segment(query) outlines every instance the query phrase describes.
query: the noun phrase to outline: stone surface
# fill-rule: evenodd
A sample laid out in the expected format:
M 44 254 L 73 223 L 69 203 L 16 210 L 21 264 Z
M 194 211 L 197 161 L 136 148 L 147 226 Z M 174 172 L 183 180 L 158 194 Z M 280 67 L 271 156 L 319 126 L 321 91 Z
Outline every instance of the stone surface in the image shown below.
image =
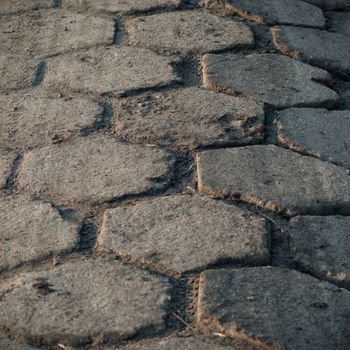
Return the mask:
M 315 5 L 322 8 L 326 10 L 336 10 L 334 9 L 343 10 L 349 10 L 350 8 L 350 4 L 349 0 L 304 0 L 311 4 Z
M 263 105 L 252 100 L 235 97 L 200 89 L 195 87 L 191 87 L 170 92 L 151 94 L 128 99 L 115 101 L 114 108 L 115 113 L 114 130 L 119 137 L 136 140 L 140 142 L 148 142 L 166 145 L 174 145 L 178 147 L 191 149 L 204 146 L 223 145 L 242 145 L 261 141 L 264 137 L 264 112 Z
M 185 53 L 191 52 L 196 53 L 203 53 L 231 48 L 253 46 L 254 44 L 254 39 L 252 31 L 245 25 L 236 21 L 213 15 L 209 13 L 201 11 L 180 11 L 176 12 L 164 13 L 142 17 L 138 17 L 129 21 L 127 27 L 130 43 L 134 45 L 150 48 L 173 49 Z
M 62 0 L 62 6 L 65 7 L 81 10 L 93 10 L 111 13 L 129 14 L 154 10 L 161 9 L 174 9 L 181 5 L 181 0 L 126 0 L 128 1 L 122 0 Z
M 269 263 L 269 230 L 265 221 L 249 212 L 232 205 L 199 196 L 179 195 L 160 198 L 150 201 L 141 202 L 133 206 L 108 210 L 104 215 L 101 233 L 98 239 L 99 248 L 104 251 L 111 252 L 163 268 L 180 273 L 202 269 L 211 264 L 228 260 L 243 264 L 256 265 Z
M 106 18 L 101 18 L 83 14 L 79 14 L 62 10 L 48 10 L 33 13 L 32 15 L 25 14 L 3 17 L 0 23 L 0 51 L 20 55 L 39 56 L 41 57 L 55 55 L 71 50 L 85 48 L 102 44 L 112 44 L 114 35 L 114 20 Z M 93 31 L 89 30 L 93 27 Z
M 49 270 L 23 274 L 9 280 L 3 284 L 0 304 L 2 312 L 0 323 L 1 327 L 7 327 L 23 337 L 30 337 L 43 338 L 52 342 L 77 343 L 88 341 L 91 337 L 99 339 L 117 339 L 129 337 L 144 329 L 162 330 L 165 326 L 164 318 L 166 314 L 165 308 L 169 299 L 168 291 L 170 286 L 166 278 L 155 276 L 145 271 L 129 266 L 124 265 L 120 262 L 99 258 L 67 263 Z
M 69 54 L 52 58 L 47 62 L 47 75 L 45 76 L 44 83 L 49 86 L 69 89 L 74 91 L 104 94 L 120 95 L 131 90 L 156 87 L 168 85 L 179 80 L 173 71 L 171 64 L 174 60 L 173 58 L 160 56 L 151 51 L 143 49 L 128 47 L 108 47 L 104 48 L 91 49 L 84 52 Z
M 200 276 L 197 319 L 200 325 L 232 337 L 253 339 L 257 339 L 266 344 L 274 344 L 273 349 L 306 350 L 318 350 L 322 348 L 331 350 L 348 349 L 350 344 L 349 338 L 350 326 L 349 320 L 350 314 L 350 292 L 296 271 L 271 267 L 260 267 L 223 270 L 211 270 L 203 272 Z
M 207 8 L 217 10 L 226 14 L 238 14 L 243 17 L 257 22 L 270 25 L 277 24 L 288 24 L 313 27 L 323 27 L 325 24 L 325 20 L 321 9 L 304 1 L 298 0 L 204 0 L 204 3 Z
M 330 214 L 339 212 L 349 215 L 350 211 L 350 178 L 348 170 L 310 157 L 306 157 L 273 145 L 260 145 L 231 149 L 214 150 L 202 152 L 197 155 L 198 185 L 200 192 L 221 197 L 233 197 L 291 216 L 302 214 Z
M 77 223 L 64 220 L 57 210 L 48 203 L 42 201 L 32 200 L 28 195 L 20 195 L 16 196 L 6 197 L 0 199 L 0 220 L 1 224 L 0 235 L 0 270 L 12 268 L 25 262 L 39 259 L 52 254 L 64 251 L 70 251 L 77 245 L 79 237 L 78 233 L 80 225 Z
M 92 137 L 85 137 L 60 145 L 55 145 L 32 151 L 24 155 L 19 176 L 19 183 L 22 188 L 37 193 L 48 193 L 69 201 L 89 201 L 93 203 L 107 201 L 129 195 L 138 194 L 162 189 L 166 187 L 172 174 L 173 157 L 167 152 L 158 148 L 120 143 L 111 137 L 101 135 Z
M 76 134 L 83 130 L 93 126 L 101 120 L 103 111 L 103 107 L 92 100 L 80 97 L 67 97 L 57 94 L 51 94 L 34 91 L 19 92 L 0 95 L 0 144 L 4 147 L 12 149 L 23 149 L 37 147 L 67 139 L 71 135 Z
M 344 34 L 350 36 L 350 12 L 330 12 L 332 13 L 328 13 L 329 21 L 328 23 L 330 27 L 329 29 L 332 31 Z
M 19 0 L 1 0 L 0 13 L 1 15 L 8 14 L 14 14 L 19 13 L 25 11 L 39 9 L 44 8 L 48 8 L 52 7 L 53 1 L 51 0 L 25 0 L 27 1 Z
M 258 100 L 275 106 L 281 108 L 296 106 L 319 106 L 333 104 L 340 98 L 334 91 L 316 81 L 326 82 L 332 80 L 328 72 L 308 65 L 284 56 L 271 54 L 253 54 L 245 56 L 233 54 L 205 54 L 202 60 L 204 87 L 216 90 L 226 90 L 232 93 L 248 95 L 252 96 Z
M 295 262 L 305 271 L 321 279 L 325 279 L 342 287 L 350 289 L 350 225 L 350 218 L 341 216 L 329 216 L 325 217 L 313 216 L 299 216 L 290 220 L 290 244 L 292 256 Z
M 277 132 L 278 142 L 292 149 L 307 155 L 315 156 L 325 161 L 327 161 L 350 168 L 350 111 L 329 111 L 325 109 L 311 109 L 293 108 L 279 112 L 277 118 L 278 121 L 277 126 L 278 130 Z
M 8 179 L 11 174 L 13 163 L 15 160 L 17 156 L 17 154 L 13 152 L 10 152 L 0 151 L 0 189 L 3 189 L 6 185 Z
M 332 33 L 328 31 L 311 28 L 300 28 L 288 26 L 277 27 L 272 30 L 273 36 L 273 41 L 277 49 L 283 53 L 288 55 L 296 59 L 300 59 L 310 64 L 318 66 L 336 74 L 342 75 L 348 77 L 350 76 L 350 41 L 348 36 L 338 33 Z
M 9 338 L 1 337 L 0 338 L 0 349 L 3 350 L 40 350 L 37 348 L 35 348 L 23 343 L 20 343 L 14 340 L 10 340 Z

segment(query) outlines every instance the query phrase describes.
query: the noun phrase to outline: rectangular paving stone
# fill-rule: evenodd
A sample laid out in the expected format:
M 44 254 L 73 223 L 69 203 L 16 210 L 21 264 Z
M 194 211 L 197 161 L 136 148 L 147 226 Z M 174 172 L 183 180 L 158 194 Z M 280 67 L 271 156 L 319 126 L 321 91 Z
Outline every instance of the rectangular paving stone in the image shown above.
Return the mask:
M 54 1 L 50 0 L 24 0 L 26 1 L 20 0 L 1 0 L 0 13 L 1 15 L 8 14 L 14 14 L 25 11 L 39 9 L 44 8 L 48 8 L 52 7 Z
M 230 261 L 241 264 L 254 265 L 268 264 L 270 259 L 270 237 L 268 225 L 265 221 L 249 212 L 232 205 L 199 196 L 178 195 L 160 198 L 150 201 L 144 201 L 132 206 L 108 210 L 104 215 L 101 232 L 98 238 L 98 245 L 101 250 L 133 259 L 163 269 L 177 273 L 182 273 L 202 269 L 219 261 Z
M 10 176 L 12 171 L 12 167 L 17 155 L 15 152 L 1 151 L 0 152 L 0 189 L 2 189 L 6 187 L 6 185 L 7 181 Z
M 132 45 L 140 46 L 155 49 L 163 49 L 174 50 L 186 53 L 190 52 L 197 53 L 203 53 L 231 48 L 244 47 L 252 47 L 254 44 L 254 37 L 252 31 L 245 25 L 236 21 L 213 15 L 209 13 L 195 10 L 196 11 L 179 11 L 166 13 L 156 14 L 149 16 L 137 17 L 128 21 L 126 26 L 129 36 L 129 40 Z
M 114 20 L 107 18 L 102 18 L 84 14 L 80 14 L 62 10 L 44 10 L 29 14 L 25 13 L 19 15 L 2 17 L 0 24 L 0 51 L 10 53 L 16 55 L 40 56 L 41 57 L 55 55 L 71 50 L 86 48 L 103 44 L 107 45 L 113 43 L 114 31 Z
M 227 54 L 205 54 L 202 59 L 203 79 L 204 87 L 210 89 L 217 91 L 223 91 L 235 94 L 252 96 L 257 100 L 279 108 L 293 107 L 324 106 L 332 105 L 339 100 L 339 96 L 334 91 L 319 82 L 330 82 L 331 78 L 330 74 L 323 70 L 311 66 L 284 56 L 272 54 L 253 54 L 245 56 L 227 53 Z
M 255 267 L 235 269 L 209 270 L 204 272 L 200 275 L 198 299 L 197 320 L 200 326 L 212 332 L 219 332 L 235 339 L 246 339 L 260 343 L 262 349 L 315 350 L 323 349 L 331 350 L 348 349 L 350 344 L 348 335 L 350 331 L 350 292 L 302 273 L 296 271 L 274 267 Z
M 50 255 L 54 253 L 68 252 L 75 248 L 79 239 L 78 233 L 80 226 L 79 222 L 75 222 L 64 220 L 56 209 L 52 207 L 49 203 L 37 200 L 33 200 L 27 195 L 16 195 L 9 197 L 0 198 L 0 220 L 1 224 L 0 233 L 0 271 L 18 266 L 23 263 L 42 258 Z
M 77 53 L 69 54 L 52 58 L 47 61 L 47 73 L 44 80 L 44 84 L 50 87 L 68 89 L 73 91 L 100 94 L 110 94 L 116 96 L 124 94 L 131 90 L 151 88 L 159 87 L 169 85 L 179 80 L 171 65 L 175 59 L 170 57 L 160 56 L 149 50 L 129 47 L 108 47 L 87 50 Z
M 350 217 L 338 216 L 328 216 L 324 217 L 318 216 L 300 216 L 293 218 L 290 222 L 290 241 L 291 255 L 293 259 L 303 271 L 309 273 L 318 278 L 323 279 L 336 284 L 341 287 L 350 289 L 350 234 Z
M 321 9 L 304 1 L 298 0 L 215 0 L 204 0 L 204 3 L 207 8 L 222 12 L 227 15 L 238 14 L 243 17 L 257 22 L 263 24 L 273 25 L 276 24 L 285 24 L 298 26 L 317 27 L 324 27 L 325 23 L 325 20 Z
M 169 146 L 173 145 L 180 148 L 191 149 L 207 146 L 228 145 L 243 145 L 262 141 L 264 137 L 264 122 L 265 118 L 263 105 L 252 100 L 209 91 L 193 87 L 162 93 L 148 94 L 122 100 L 115 100 L 113 104 L 115 116 L 114 121 L 114 132 L 121 138 L 143 142 L 160 144 Z
M 164 331 L 168 304 L 170 297 L 169 293 L 170 285 L 167 279 L 136 268 L 111 259 L 98 258 L 86 260 L 76 260 L 48 270 L 26 273 L 16 276 L 2 284 L 0 292 L 0 305 L 2 312 L 0 320 L 0 327 L 10 329 L 12 333 L 18 334 L 23 338 L 33 338 L 52 345 L 56 343 L 78 345 L 89 343 L 93 338 L 96 342 L 115 341 L 129 338 L 146 329 L 155 332 Z
M 155 147 L 151 147 L 121 143 L 112 137 L 101 135 L 79 138 L 69 143 L 50 146 L 28 152 L 24 155 L 18 180 L 21 188 L 32 192 L 50 194 L 62 200 L 78 202 L 86 201 L 94 203 L 99 203 L 130 195 L 134 195 L 163 189 L 168 185 L 173 173 L 174 158 L 169 152 Z
M 43 91 L 34 89 L 22 92 L 13 92 L 5 94 L 0 94 L 0 113 L 2 117 L 0 121 L 0 143 L 2 146 L 10 149 L 23 150 L 30 148 L 38 147 L 65 140 L 74 134 L 78 134 L 81 130 L 93 127 L 95 123 L 101 121 L 103 111 L 103 107 L 96 102 L 82 97 L 73 97 L 65 96 L 55 93 L 50 93 Z
M 277 137 L 280 144 L 304 154 L 311 155 L 321 159 L 327 161 L 350 168 L 350 111 L 329 111 L 325 109 L 313 109 L 293 108 L 282 111 L 277 114 Z
M 350 41 L 348 36 L 340 33 L 334 33 L 324 30 L 309 28 L 300 28 L 288 26 L 275 27 L 272 31 L 273 35 L 273 41 L 277 49 L 283 53 L 292 57 L 325 69 L 333 73 L 349 77 L 350 75 Z
M 258 145 L 238 148 L 213 150 L 202 152 L 197 155 L 198 188 L 201 193 L 222 197 L 237 198 L 250 203 L 290 216 L 305 214 L 325 215 L 339 213 L 350 215 L 350 178 L 348 170 L 319 160 L 311 157 L 307 157 L 273 145 Z

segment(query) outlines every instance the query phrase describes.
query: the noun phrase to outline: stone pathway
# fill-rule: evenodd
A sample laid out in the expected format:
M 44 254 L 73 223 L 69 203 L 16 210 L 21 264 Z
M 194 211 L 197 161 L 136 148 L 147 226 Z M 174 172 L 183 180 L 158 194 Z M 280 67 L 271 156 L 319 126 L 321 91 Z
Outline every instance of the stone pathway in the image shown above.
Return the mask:
M 177 349 L 244 350 L 350 350 L 350 1 L 338 0 L 1 0 L 0 9 L 0 248 L 0 350 L 173 350 Z

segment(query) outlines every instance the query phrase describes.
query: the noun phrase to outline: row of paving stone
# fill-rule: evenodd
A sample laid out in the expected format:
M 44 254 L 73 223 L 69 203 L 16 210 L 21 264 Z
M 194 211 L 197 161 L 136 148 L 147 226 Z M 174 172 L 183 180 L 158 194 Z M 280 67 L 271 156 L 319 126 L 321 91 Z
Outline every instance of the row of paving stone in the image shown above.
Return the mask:
M 182 2 L 169 0 L 126 1 L 62 1 L 60 6 L 83 12 L 79 15 L 61 10 L 46 10 L 29 17 L 14 13 L 39 7 L 48 8 L 58 3 L 49 1 L 5 2 L 0 11 L 3 16 L 1 52 L 11 52 L 7 57 L 1 56 L 4 91 L 24 86 L 27 91 L 2 93 L 1 98 L 1 141 L 8 153 L 2 155 L 0 184 L 4 189 L 14 176 L 12 166 L 20 161 L 15 183 L 21 191 L 52 197 L 63 203 L 98 203 L 166 189 L 172 179 L 176 157 L 173 152 L 143 143 L 163 145 L 187 150 L 207 146 L 243 146 L 264 141 L 264 102 L 278 108 L 288 108 L 279 112 L 276 119 L 278 144 L 320 159 L 308 157 L 274 146 L 263 145 L 199 152 L 196 160 L 199 192 L 224 198 L 237 198 L 294 218 L 290 220 L 290 254 L 302 271 L 349 289 L 349 218 L 340 216 L 304 216 L 308 214 L 350 214 L 348 135 L 350 130 L 349 112 L 310 108 L 289 108 L 332 106 L 340 100 L 335 91 L 316 81 L 331 82 L 331 76 L 326 71 L 301 63 L 300 59 L 348 77 L 347 40 L 322 31 L 323 41 L 314 45 L 331 45 L 336 49 L 310 57 L 309 46 L 299 42 L 298 29 L 309 38 L 320 33 L 320 29 L 281 27 L 273 29 L 275 47 L 296 59 L 274 54 L 208 54 L 201 57 L 205 90 L 197 87 L 143 94 L 135 97 L 103 100 L 98 95 L 120 96 L 131 91 L 170 85 L 181 80 L 174 70 L 175 56 L 157 54 L 149 49 L 164 49 L 182 53 L 192 52 L 200 54 L 234 48 L 254 48 L 254 38 L 248 26 L 237 21 L 198 10 L 156 14 L 128 19 L 126 27 L 132 47 L 103 46 L 114 43 L 117 28 L 113 20 L 96 16 L 100 11 L 123 14 L 162 8 L 169 10 L 180 6 Z M 168 278 L 110 259 L 96 258 L 69 262 L 51 269 L 25 273 L 8 279 L 1 287 L 1 328 L 32 342 L 83 343 L 93 338 L 109 342 L 131 338 L 146 329 L 159 332 L 165 329 L 173 287 Z M 273 267 L 243 267 L 239 269 L 203 271 L 200 276 L 195 323 L 204 329 L 243 340 L 234 348 L 247 350 L 285 347 L 289 349 L 348 349 L 350 292 L 295 271 Z M 203 196 L 176 195 L 147 200 L 105 211 L 97 239 L 96 251 L 110 253 L 170 274 L 197 272 L 226 260 L 245 266 L 266 265 L 270 262 L 270 229 L 265 220 L 237 206 Z M 3 229 L 0 269 L 7 269 L 60 252 L 72 252 L 79 244 L 80 220 L 67 220 L 49 203 L 26 194 L 14 194 L 0 200 Z M 266 1 L 266 11 L 255 1 L 205 1 L 205 8 L 237 14 L 262 23 L 281 25 L 288 24 L 324 28 L 323 12 L 301 1 Z M 216 342 L 191 337 L 154 340 L 129 346 L 128 349 L 233 348 Z M 111 116 L 114 136 L 144 145 L 126 144 L 108 135 L 82 136 L 109 122 Z M 347 1 L 309 0 L 325 9 L 350 10 Z M 60 93 L 29 87 L 42 78 L 44 87 L 65 92 Z M 20 345 L 0 338 L 0 347 L 19 349 Z M 66 91 L 89 93 L 96 97 L 77 96 Z M 20 72 L 21 65 L 33 69 Z M 43 29 L 35 29 L 39 20 Z M 245 96 L 231 96 L 218 91 Z M 21 62 L 23 51 L 28 56 Z

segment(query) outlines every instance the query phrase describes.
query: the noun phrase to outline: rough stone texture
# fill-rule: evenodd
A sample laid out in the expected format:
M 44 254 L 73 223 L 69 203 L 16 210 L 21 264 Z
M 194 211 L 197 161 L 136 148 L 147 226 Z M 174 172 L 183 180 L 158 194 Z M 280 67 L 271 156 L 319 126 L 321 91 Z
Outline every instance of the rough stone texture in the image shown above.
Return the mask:
M 346 13 L 338 12 L 331 12 L 333 13 L 328 13 L 330 30 L 335 32 L 342 33 L 342 34 L 350 36 L 350 12 L 344 12 Z
M 7 54 L 0 53 L 0 91 L 6 90 L 21 89 L 29 87 L 36 84 L 36 74 L 39 63 L 37 60 L 33 60 L 26 56 L 19 56 Z
M 236 341 L 228 345 L 223 345 L 213 341 L 208 340 L 204 340 L 192 337 L 181 338 L 179 337 L 169 338 L 163 339 L 146 341 L 146 342 L 128 346 L 120 349 L 127 350 L 189 350 L 254 350 L 263 350 L 260 348 L 256 347 L 251 344 L 245 343 L 240 341 Z
M 337 10 L 335 9 L 342 10 L 349 10 L 350 8 L 350 4 L 349 0 L 304 0 L 311 4 L 315 5 L 322 8 L 326 10 Z
M 10 152 L 0 151 L 0 189 L 3 189 L 6 185 L 8 179 L 11 174 L 13 162 L 14 162 L 17 156 L 17 154 L 13 152 Z
M 78 242 L 78 232 L 80 227 L 78 223 L 70 222 L 63 219 L 57 210 L 48 203 L 41 201 L 35 201 L 26 195 L 18 195 L 0 199 L 0 220 L 1 224 L 0 235 L 0 270 L 12 268 L 25 262 L 42 258 L 53 253 L 58 253 L 62 251 L 70 251 L 75 247 Z
M 197 320 L 200 324 L 214 331 L 221 332 L 233 337 L 257 339 L 266 344 L 275 344 L 274 349 L 305 350 L 318 350 L 322 348 L 331 350 L 348 349 L 350 344 L 349 338 L 350 326 L 349 320 L 350 314 L 350 293 L 344 289 L 340 289 L 326 282 L 322 282 L 312 277 L 292 270 L 282 269 L 275 267 L 262 267 L 225 270 L 211 270 L 203 272 L 200 277 Z
M 178 80 L 171 66 L 174 59 L 158 55 L 148 50 L 129 47 L 108 47 L 88 50 L 84 52 L 55 57 L 49 60 L 47 64 L 47 75 L 45 76 L 44 83 L 49 86 L 69 89 L 74 91 L 89 92 L 99 94 L 105 94 L 120 95 L 130 90 L 164 86 Z
M 269 230 L 265 221 L 249 212 L 232 205 L 198 196 L 176 195 L 139 203 L 130 207 L 124 207 L 108 210 L 104 215 L 101 233 L 98 239 L 100 248 L 105 251 L 112 252 L 163 268 L 180 273 L 202 269 L 221 260 L 228 260 L 250 265 L 269 264 Z
M 181 148 L 193 148 L 216 145 L 242 145 L 261 141 L 264 137 L 264 112 L 263 105 L 251 100 L 235 97 L 200 89 L 192 87 L 165 93 L 151 94 L 119 101 L 114 104 L 115 115 L 114 130 L 117 135 L 124 138 L 134 139 L 140 142 L 148 142 L 166 145 L 174 145 Z
M 165 307 L 169 298 L 168 291 L 170 286 L 165 278 L 157 277 L 145 271 L 130 266 L 126 266 L 119 262 L 100 258 L 83 261 L 69 262 L 61 266 L 45 271 L 26 273 L 4 283 L 2 287 L 3 293 L 0 303 L 2 312 L 0 326 L 8 327 L 23 337 L 42 337 L 53 342 L 76 343 L 88 341 L 90 337 L 104 339 L 124 338 L 129 337 L 141 330 L 149 328 L 158 331 L 164 328 Z
M 277 135 L 279 143 L 304 154 L 315 156 L 323 160 L 327 161 L 350 168 L 350 111 L 329 111 L 325 109 L 303 109 L 293 108 L 279 112 L 277 119 L 278 135 Z
M 71 143 L 50 146 L 24 154 L 19 176 L 19 182 L 21 187 L 33 192 L 49 193 L 69 201 L 90 201 L 94 203 L 106 201 L 128 195 L 163 189 L 168 184 L 174 161 L 173 157 L 165 151 L 158 148 L 120 143 L 111 137 L 101 136 L 79 138 Z
M 19 13 L 25 11 L 38 9 L 45 8 L 51 8 L 53 3 L 52 0 L 25 0 L 27 1 L 19 0 L 1 0 L 0 13 L 1 15 L 8 14 L 12 14 Z
M 286 54 L 296 59 L 300 59 L 306 62 L 328 70 L 334 73 L 349 77 L 350 75 L 350 41 L 348 36 L 338 33 L 334 33 L 324 30 L 309 28 L 300 28 L 288 26 L 277 27 L 272 30 L 273 36 L 273 41 L 277 49 Z
M 314 158 L 302 156 L 296 153 L 271 145 L 262 145 L 238 148 L 207 151 L 198 154 L 197 158 L 198 178 L 198 184 L 200 192 L 212 195 L 233 197 L 291 216 L 302 214 L 328 214 L 339 212 L 349 215 L 350 211 L 350 180 L 349 171 Z
M 202 60 L 204 87 L 216 90 L 227 90 L 232 93 L 248 95 L 252 96 L 260 101 L 265 102 L 280 108 L 296 106 L 308 106 L 333 104 L 340 98 L 334 91 L 314 80 L 326 82 L 332 80 L 328 72 L 308 65 L 284 56 L 271 54 L 252 54 L 247 56 L 243 56 L 234 54 L 205 54 Z
M 91 100 L 79 97 L 64 97 L 58 94 L 51 94 L 33 91 L 14 93 L 0 95 L 0 144 L 4 147 L 12 149 L 24 149 L 42 146 L 49 143 L 62 141 L 66 139 L 70 136 L 90 127 L 101 120 L 103 111 L 103 107 Z
M 0 51 L 19 55 L 42 56 L 46 56 L 55 55 L 73 49 L 79 49 L 93 46 L 101 44 L 110 44 L 113 42 L 114 30 L 114 23 L 112 19 L 95 17 L 83 14 L 78 14 L 62 10 L 50 10 L 32 13 L 29 17 L 26 13 L 14 16 L 2 17 L 0 24 Z M 93 31 L 89 30 L 93 27 Z
M 204 0 L 204 3 L 207 8 L 217 10 L 226 14 L 238 14 L 243 17 L 257 22 L 270 25 L 277 24 L 288 24 L 313 27 L 323 27 L 325 24 L 325 20 L 321 9 L 303 1 L 297 0 L 216 0 Z
M 163 13 L 142 17 L 138 17 L 129 21 L 127 27 L 130 43 L 134 45 L 141 45 L 150 48 L 172 49 L 186 53 L 190 52 L 201 53 L 239 47 L 254 46 L 254 39 L 252 31 L 246 25 L 232 20 L 217 16 L 201 11 L 178 11 L 180 12 Z
M 23 343 L 20 343 L 14 340 L 10 340 L 9 338 L 1 337 L 0 338 L 0 349 L 3 350 L 40 350 L 37 348 L 35 348 Z
M 290 223 L 290 242 L 291 252 L 294 260 L 302 269 L 319 278 L 327 280 L 336 284 L 342 287 L 350 289 L 350 262 L 349 258 L 350 254 L 350 217 L 336 216 L 318 217 L 320 216 L 299 216 L 292 219 Z
M 159 9 L 174 9 L 181 5 L 181 0 L 126 0 L 63 0 L 61 6 L 81 10 L 92 10 L 105 12 L 109 13 L 130 14 L 134 13 L 154 10 Z

